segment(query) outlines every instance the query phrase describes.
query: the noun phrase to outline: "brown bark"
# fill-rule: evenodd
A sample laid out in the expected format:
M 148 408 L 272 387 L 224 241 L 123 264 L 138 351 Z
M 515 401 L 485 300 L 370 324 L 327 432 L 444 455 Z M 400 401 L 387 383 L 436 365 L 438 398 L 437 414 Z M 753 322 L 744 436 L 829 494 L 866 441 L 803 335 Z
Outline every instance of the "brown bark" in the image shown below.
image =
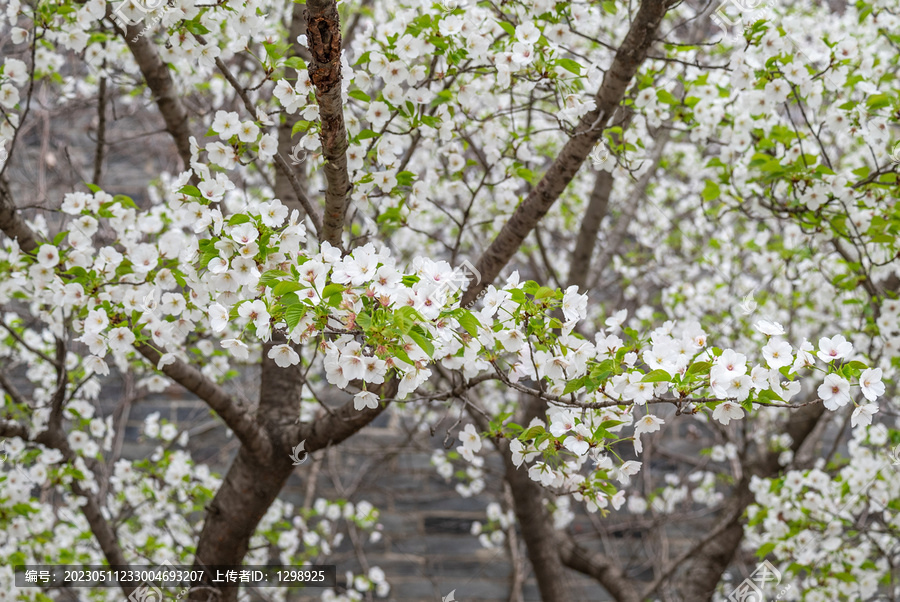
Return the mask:
M 583 293 L 591 268 L 591 261 L 601 223 L 607 213 L 610 195 L 613 185 L 613 177 L 611 172 L 600 171 L 597 175 L 585 214 L 582 220 L 575 246 L 572 254 L 568 279 L 568 285 L 577 285 Z
M 598 552 L 593 552 L 578 545 L 571 536 L 558 535 L 558 551 L 563 563 L 567 567 L 594 578 L 597 582 L 601 584 L 617 602 L 638 602 L 642 599 L 633 584 L 634 580 L 629 578 L 621 567 L 609 558 Z
M 574 135 L 565 145 L 537 185 L 519 206 L 491 244 L 479 258 L 476 267 L 481 275 L 480 281 L 471 283 L 460 303 L 464 306 L 475 300 L 482 290 L 491 284 L 537 223 L 541 220 L 571 181 L 601 135 L 605 125 L 621 102 L 630 83 L 655 39 L 660 24 L 668 9 L 674 4 L 674 0 L 643 0 L 628 33 L 618 50 L 611 66 L 606 73 L 595 98 L 596 108 L 581 119 Z
M 555 531 L 551 514 L 543 504 L 545 489 L 530 479 L 524 466 L 517 468 L 513 462 L 508 443 L 503 439 L 495 442 L 505 464 L 504 478 L 510 486 L 514 509 L 541 594 L 541 599 L 545 602 L 558 600 L 567 602 L 574 599 L 571 595 L 566 568 L 572 569 L 595 578 L 618 602 L 640 602 L 639 595 L 621 567 L 602 554 L 589 551 L 577 544 L 571 536 Z M 530 396 L 521 396 L 524 414 L 516 417 L 516 423 L 527 424 L 534 418 L 543 416 L 547 409 L 546 401 Z M 481 431 L 490 431 L 490 426 L 484 416 L 468 407 L 468 413 Z
M 254 455 L 246 445 L 242 445 L 223 482 L 209 506 L 197 548 L 194 566 L 225 565 L 240 565 L 248 549 L 249 541 L 259 522 L 282 488 L 295 467 L 289 457 L 291 448 L 300 441 L 290 442 L 284 436 L 286 423 L 290 424 L 296 419 L 304 381 L 302 363 L 285 368 L 278 367 L 267 355 L 272 346 L 283 342 L 283 336 L 276 336 L 263 346 L 257 420 L 271 442 L 268 455 Z M 223 602 L 237 601 L 237 589 L 222 588 L 219 600 Z M 191 600 L 204 600 L 208 593 L 197 592 L 191 594 Z
M 129 26 L 123 36 L 146 82 L 152 93 L 167 130 L 175 143 L 178 153 L 184 164 L 184 169 L 190 169 L 191 156 L 190 143 L 190 131 L 188 121 L 188 113 L 179 95 L 166 65 L 162 60 L 149 36 L 141 36 L 142 26 Z
M 28 429 L 23 425 L 12 421 L 4 420 L 0 420 L 0 437 L 8 438 L 19 437 L 26 441 L 29 437 Z
M 348 137 L 343 116 L 343 105 L 341 89 L 341 37 L 339 16 L 335 0 L 308 0 L 306 14 L 307 36 L 311 57 L 308 67 L 309 76 L 314 85 L 317 102 L 319 106 L 320 136 L 325 162 L 323 169 L 327 183 L 321 240 L 327 241 L 334 246 L 340 247 L 351 185 L 348 172 L 346 153 L 348 146 Z
M 500 445 L 505 467 L 505 478 L 511 489 L 515 514 L 522 531 L 522 537 L 526 545 L 527 554 L 536 578 L 542 602 L 568 602 L 574 599 L 566 575 L 567 571 L 563 563 L 556 545 L 557 535 L 551 514 L 543 503 L 544 489 L 530 478 L 525 467 L 517 468 L 513 462 L 508 444 L 504 441 Z M 520 424 L 527 424 L 534 418 L 546 413 L 546 402 L 534 397 L 520 395 L 525 407 L 524 416 L 520 419 Z M 488 427 L 482 416 L 476 416 L 481 428 Z M 476 417 L 475 412 L 470 412 L 471 416 Z
M 522 532 L 522 538 L 526 545 L 527 554 L 536 578 L 542 602 L 569 602 L 574 599 L 568 585 L 567 570 L 563 564 L 559 551 L 555 544 L 557 537 L 552 517 L 548 509 L 542 504 L 543 494 L 541 486 L 530 479 L 525 469 L 517 469 L 507 452 L 504 456 L 505 470 L 505 477 L 511 488 L 514 501 L 514 511 Z
M 302 364 L 280 369 L 267 355 L 272 346 L 283 341 L 283 336 L 276 334 L 272 341 L 264 345 L 258 409 L 255 418 L 271 442 L 269 455 L 254 455 L 243 444 L 209 507 L 197 547 L 195 566 L 224 565 L 240 565 L 248 549 L 250 539 L 261 519 L 282 489 L 295 468 L 290 458 L 292 448 L 305 439 L 304 450 L 312 452 L 342 441 L 362 428 L 382 412 L 386 404 L 373 410 L 356 411 L 351 400 L 336 411 L 307 425 L 297 425 L 298 406 L 304 383 Z M 237 588 L 222 588 L 216 602 L 236 602 Z M 382 389 L 380 397 L 389 399 L 395 395 L 398 381 L 392 378 Z M 208 592 L 191 593 L 191 600 L 205 600 Z

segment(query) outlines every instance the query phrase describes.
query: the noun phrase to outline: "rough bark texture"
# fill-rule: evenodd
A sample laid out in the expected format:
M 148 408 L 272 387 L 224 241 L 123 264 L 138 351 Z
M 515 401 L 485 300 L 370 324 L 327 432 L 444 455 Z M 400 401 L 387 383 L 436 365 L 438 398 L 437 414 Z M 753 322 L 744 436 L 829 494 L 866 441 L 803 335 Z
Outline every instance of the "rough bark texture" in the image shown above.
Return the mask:
M 542 504 L 543 494 L 541 486 L 530 479 L 525 469 L 516 469 L 509 454 L 504 454 L 505 477 L 511 488 L 514 501 L 514 509 L 517 520 L 522 527 L 522 537 L 526 544 L 527 554 L 536 578 L 542 602 L 569 602 L 574 599 L 567 586 L 566 569 L 561 560 L 558 548 L 554 545 L 556 534 L 552 517 L 546 506 Z
M 325 163 L 323 168 L 327 183 L 325 194 L 326 205 L 323 220 L 323 228 L 320 239 L 340 248 L 351 183 L 348 174 L 346 153 L 348 146 L 348 138 L 343 115 L 343 105 L 341 89 L 341 41 L 340 22 L 335 0 L 308 0 L 306 13 L 307 35 L 311 58 L 308 68 L 310 78 L 315 87 L 321 125 L 320 137 Z
M 601 223 L 607 213 L 610 195 L 613 185 L 613 177 L 610 171 L 600 171 L 597 175 L 585 214 L 582 220 L 575 247 L 572 254 L 568 281 L 569 285 L 577 285 L 583 293 L 591 267 L 591 261 Z
M 481 275 L 480 282 L 470 284 L 460 303 L 465 306 L 475 300 L 482 290 L 492 283 L 537 223 L 541 220 L 571 181 L 601 135 L 604 127 L 623 98 L 628 86 L 655 39 L 660 23 L 674 0 L 643 0 L 629 31 L 617 52 L 612 65 L 606 73 L 595 98 L 596 108 L 582 118 L 573 137 L 569 140 L 536 186 L 519 206 L 491 244 L 479 258 L 476 267 Z
M 596 579 L 609 593 L 618 602 L 640 602 L 642 598 L 634 586 L 634 580 L 629 578 L 619 565 L 599 552 L 592 552 L 580 546 L 569 536 L 558 536 L 558 549 L 560 557 L 565 566 Z
M 312 452 L 343 441 L 373 420 L 387 405 L 361 412 L 354 409 L 352 400 L 330 415 L 325 415 L 308 425 L 297 425 L 298 407 L 304 381 L 302 363 L 286 368 L 280 368 L 266 356 L 273 345 L 283 343 L 283 335 L 276 334 L 270 342 L 264 345 L 258 409 L 255 420 L 271 442 L 269 455 L 252 454 L 246 445 L 242 445 L 221 486 L 208 508 L 205 521 L 198 543 L 195 565 L 240 565 L 249 548 L 249 541 L 261 519 L 279 494 L 295 467 L 290 459 L 291 449 L 305 439 L 304 450 Z M 236 602 L 237 589 L 224 587 L 217 602 Z M 396 392 L 397 380 L 392 378 L 381 390 L 381 398 L 392 398 Z M 205 600 L 208 592 L 191 593 L 191 600 Z
M 778 462 L 778 453 L 768 452 L 749 465 L 725 509 L 725 514 L 735 516 L 730 525 L 717 537 L 711 540 L 692 557 L 683 574 L 689 575 L 689 579 L 683 579 L 681 586 L 681 599 L 695 601 L 711 600 L 722 575 L 731 563 L 744 535 L 743 511 L 754 502 L 754 496 L 749 489 L 750 479 L 755 475 L 765 478 L 773 477 L 782 470 Z M 796 453 L 824 413 L 824 405 L 816 404 L 798 409 L 788 422 L 787 431 L 793 440 L 792 449 Z
M 259 401 L 256 419 L 271 442 L 269 455 L 253 455 L 246 445 L 242 445 L 220 488 L 207 508 L 207 515 L 198 543 L 195 565 L 240 565 L 249 547 L 249 541 L 259 522 L 275 499 L 295 467 L 290 458 L 291 448 L 301 441 L 290 442 L 285 435 L 285 423 L 290 424 L 296 420 L 304 380 L 302 363 L 286 368 L 280 368 L 266 355 L 273 346 L 283 342 L 283 336 L 276 336 L 263 346 Z M 223 602 L 237 601 L 237 589 L 223 588 L 219 599 Z M 191 600 L 204 600 L 209 593 L 191 593 Z

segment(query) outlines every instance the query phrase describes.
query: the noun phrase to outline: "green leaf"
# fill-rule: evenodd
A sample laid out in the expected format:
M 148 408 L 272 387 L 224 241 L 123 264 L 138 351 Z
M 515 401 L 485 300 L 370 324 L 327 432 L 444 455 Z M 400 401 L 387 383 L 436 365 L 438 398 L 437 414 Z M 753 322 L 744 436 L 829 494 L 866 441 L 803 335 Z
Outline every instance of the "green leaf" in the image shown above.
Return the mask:
M 268 286 L 272 283 L 282 278 L 290 276 L 290 274 L 286 272 L 279 270 L 269 270 L 262 274 L 259 281 L 259 285 L 264 286 Z M 214 256 L 218 256 L 218 252 L 215 252 Z
M 567 395 L 579 389 L 581 389 L 584 385 L 585 379 L 586 378 L 582 377 L 577 379 L 571 380 L 567 382 L 562 395 Z
M 712 362 L 706 362 L 702 361 L 700 362 L 696 362 L 691 365 L 686 372 L 686 375 L 699 374 L 705 374 L 709 372 L 712 366 Z
M 681 101 L 668 91 L 663 89 L 659 89 L 661 90 L 657 90 L 657 96 L 660 101 L 661 102 L 666 104 L 677 105 L 681 104 Z
M 529 428 L 522 433 L 518 438 L 521 441 L 527 441 L 533 439 L 546 432 L 544 426 L 536 425 Z
M 704 201 L 712 201 L 720 196 L 720 189 L 718 185 L 714 182 L 710 180 L 707 180 L 705 187 L 702 193 L 702 197 Z
M 768 542 L 760 547 L 756 552 L 756 556 L 760 559 L 764 558 L 774 550 L 777 545 L 773 542 Z
M 124 195 L 115 195 L 113 201 L 119 203 L 121 206 L 135 209 L 139 209 L 135 202 L 129 197 Z
M 371 328 L 372 322 L 372 317 L 368 314 L 362 312 L 356 315 L 356 323 L 366 330 Z
M 421 117 L 421 121 L 426 125 L 432 128 L 436 129 L 440 127 L 442 122 L 440 118 L 435 116 L 425 115 Z
M 367 129 L 363 129 L 356 137 L 357 140 L 363 140 L 377 137 L 378 135 L 377 133 L 371 130 Z
M 285 66 L 299 72 L 308 69 L 304 60 L 296 56 L 292 56 L 285 61 Z
M 479 321 L 469 310 L 464 309 L 457 315 L 457 319 L 462 327 L 466 330 L 469 335 L 473 337 L 477 336 L 477 330 L 481 325 Z
M 557 64 L 565 69 L 570 72 L 576 75 L 581 75 L 581 65 L 575 61 L 571 59 L 566 58 L 562 58 L 557 60 Z
M 231 216 L 228 221 L 228 225 L 234 226 L 250 222 L 251 218 L 247 215 L 242 213 L 238 213 Z
M 293 330 L 305 314 L 307 308 L 302 304 L 297 304 L 289 305 L 285 311 L 284 318 L 289 330 Z
M 498 23 L 503 30 L 513 38 L 515 37 L 515 27 L 510 23 L 501 19 Z
M 428 340 L 427 335 L 420 325 L 414 325 L 407 335 L 424 351 L 431 358 L 434 351 L 434 347 L 430 340 Z
M 553 296 L 554 296 L 556 292 L 555 290 L 545 286 L 541 286 L 534 294 L 535 300 L 538 300 Z
M 869 96 L 866 101 L 868 108 L 873 111 L 887 107 L 891 106 L 891 97 L 885 94 L 876 94 L 878 95 Z
M 342 293 L 345 289 L 345 285 L 337 283 L 330 283 L 323 288 L 322 294 L 322 298 L 327 298 L 333 295 Z
M 294 292 L 304 287 L 296 282 L 286 280 L 280 282 L 274 287 L 273 292 L 273 296 L 279 297 L 287 293 Z
M 355 89 L 357 90 L 352 90 L 348 92 L 348 96 L 364 102 L 370 102 L 371 98 L 366 93 L 361 90 Z
M 280 43 L 271 43 L 263 42 L 262 44 L 266 50 L 267 55 L 272 59 L 276 60 L 282 57 L 286 48 L 286 44 Z
M 293 126 L 291 135 L 292 137 L 299 132 L 306 132 L 312 124 L 311 122 L 303 120 L 298 120 Z
M 664 370 L 658 369 L 647 374 L 642 378 L 641 382 L 663 382 L 670 381 L 672 378 L 670 374 Z
M 408 334 L 415 322 L 424 320 L 423 316 L 415 309 L 409 306 L 404 306 L 394 312 L 395 322 L 396 324 L 403 334 Z
M 760 391 L 757 397 L 759 401 L 776 401 L 783 402 L 784 400 L 779 396 L 771 390 L 766 389 L 761 391 Z
M 193 34 L 198 35 L 204 35 L 210 33 L 210 30 L 197 21 L 188 21 L 183 24 L 187 30 Z
M 182 194 L 199 198 L 203 198 L 202 194 L 196 186 L 190 185 L 184 185 L 178 192 Z

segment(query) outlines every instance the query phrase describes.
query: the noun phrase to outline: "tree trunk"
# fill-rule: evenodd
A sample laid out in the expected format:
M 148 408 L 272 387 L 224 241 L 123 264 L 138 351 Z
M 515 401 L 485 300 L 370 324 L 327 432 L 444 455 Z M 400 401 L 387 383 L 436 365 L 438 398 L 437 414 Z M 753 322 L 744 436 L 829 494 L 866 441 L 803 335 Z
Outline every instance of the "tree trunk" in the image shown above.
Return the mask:
M 778 453 L 767 452 L 756 462 L 751 463 L 731 496 L 731 501 L 726 508 L 726 513 L 735 512 L 735 518 L 725 531 L 710 541 L 693 557 L 683 573 L 684 581 L 680 588 L 682 592 L 681 599 L 692 601 L 711 601 L 722 575 L 731 563 L 744 536 L 742 512 L 756 500 L 749 488 L 750 480 L 755 475 L 764 478 L 775 477 L 781 470 L 778 460 Z M 792 449 L 796 453 L 824 413 L 824 408 L 820 403 L 795 410 L 796 414 L 791 417 L 787 430 L 793 440 Z

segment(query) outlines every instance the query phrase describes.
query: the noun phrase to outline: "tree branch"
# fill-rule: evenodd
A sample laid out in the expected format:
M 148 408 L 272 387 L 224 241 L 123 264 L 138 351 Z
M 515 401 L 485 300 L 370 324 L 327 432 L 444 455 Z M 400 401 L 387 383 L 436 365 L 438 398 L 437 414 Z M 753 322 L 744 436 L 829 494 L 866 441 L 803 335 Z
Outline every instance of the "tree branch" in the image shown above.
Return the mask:
M 613 186 L 613 177 L 611 172 L 605 171 L 598 171 L 588 205 L 581 223 L 575 247 L 572 253 L 568 281 L 568 285 L 577 285 L 583 292 L 591 267 L 591 261 L 601 223 L 607 212 L 610 194 Z
M 600 584 L 619 602 L 639 602 L 643 599 L 638 593 L 633 584 L 634 580 L 629 578 L 624 571 L 609 558 L 602 553 L 589 551 L 576 543 L 570 534 L 560 534 L 557 538 L 556 547 L 564 565 L 571 569 L 594 578 Z
M 309 76 L 315 87 L 321 126 L 320 136 L 325 164 L 323 169 L 327 182 L 323 223 L 322 239 L 337 247 L 342 247 L 341 241 L 351 185 L 348 172 L 346 153 L 348 146 L 348 138 L 344 120 L 341 79 L 341 43 L 340 20 L 335 0 L 308 0 L 306 12 L 307 36 L 311 57 L 308 67 Z
M 123 36 L 146 82 L 152 93 L 167 130 L 174 140 L 178 153 L 184 164 L 184 169 L 190 169 L 191 161 L 190 132 L 188 120 L 188 113 L 177 91 L 169 70 L 160 57 L 150 37 L 141 35 L 142 28 L 137 26 L 128 26 Z
M 21 424 L 12 421 L 4 420 L 0 420 L 0 437 L 12 438 L 13 437 L 18 437 L 24 440 L 29 440 L 29 433 L 28 428 Z
M 681 593 L 684 600 L 710 600 L 723 573 L 727 569 L 739 547 L 744 535 L 744 528 L 741 518 L 746 508 L 756 500 L 749 488 L 750 482 L 754 475 L 764 478 L 770 478 L 782 471 L 778 459 L 779 452 L 764 452 L 760 457 L 750 463 L 731 496 L 727 511 L 730 521 L 720 526 L 722 530 L 718 537 L 709 540 L 690 557 L 691 565 L 683 567 L 690 575 L 690 579 L 685 580 Z M 825 411 L 821 404 L 805 406 L 790 417 L 786 430 L 792 440 L 791 449 L 796 453 L 813 430 Z M 657 590 L 662 583 L 656 583 Z M 647 596 L 653 592 L 646 591 Z
M 628 86 L 655 39 L 660 23 L 674 0 L 644 0 L 641 5 L 627 34 L 601 84 L 595 98 L 596 108 L 581 119 L 574 135 L 565 145 L 537 185 L 530 192 L 479 259 L 476 267 L 481 276 L 480 281 L 471 283 L 462 298 L 461 305 L 465 306 L 475 300 L 483 289 L 491 284 L 534 227 L 546 214 L 573 178 L 602 134 L 605 125 L 621 102 Z
M 271 454 L 272 444 L 267 434 L 260 426 L 247 407 L 232 397 L 218 385 L 203 375 L 199 370 L 180 360 L 163 367 L 162 372 L 171 379 L 196 395 L 215 411 L 235 434 L 251 455 L 262 458 Z M 136 350 L 156 367 L 161 356 L 156 350 L 145 344 L 135 345 Z

